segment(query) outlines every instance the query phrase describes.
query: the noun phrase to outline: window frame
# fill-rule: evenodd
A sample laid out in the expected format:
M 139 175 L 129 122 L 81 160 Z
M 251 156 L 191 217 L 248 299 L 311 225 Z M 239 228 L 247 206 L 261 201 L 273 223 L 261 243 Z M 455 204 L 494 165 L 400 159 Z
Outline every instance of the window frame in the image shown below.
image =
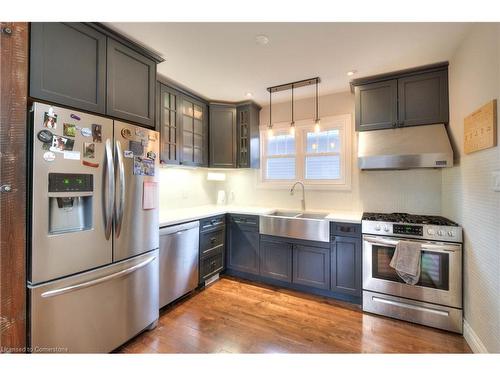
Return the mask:
M 260 156 L 261 166 L 257 185 L 259 188 L 274 189 L 288 189 L 294 181 L 300 181 L 311 190 L 351 190 L 352 158 L 351 150 L 352 148 L 352 127 L 351 114 L 331 116 L 321 118 L 321 131 L 339 129 L 341 150 L 338 152 L 316 153 L 307 153 L 307 132 L 314 132 L 314 123 L 313 119 L 308 119 L 296 121 L 295 126 L 295 179 L 291 180 L 270 180 L 265 178 L 268 158 L 276 158 L 276 156 L 267 156 L 267 126 L 261 126 L 260 131 Z M 306 156 L 313 156 L 316 155 L 340 155 L 340 168 L 341 178 L 334 180 L 329 180 L 305 179 Z M 289 131 L 290 126 L 290 122 L 273 123 L 273 131 Z

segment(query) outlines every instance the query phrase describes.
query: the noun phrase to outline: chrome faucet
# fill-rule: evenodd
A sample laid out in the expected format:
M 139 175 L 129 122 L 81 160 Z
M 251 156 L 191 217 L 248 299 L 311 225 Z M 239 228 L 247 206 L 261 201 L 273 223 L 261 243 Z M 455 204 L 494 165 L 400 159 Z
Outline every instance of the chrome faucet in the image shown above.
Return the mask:
M 302 194 L 301 207 L 302 211 L 305 211 L 306 207 L 305 202 L 305 189 L 304 184 L 300 181 L 298 181 L 294 183 L 290 191 L 290 195 L 294 195 L 294 191 L 297 184 L 301 185 L 302 189 Z

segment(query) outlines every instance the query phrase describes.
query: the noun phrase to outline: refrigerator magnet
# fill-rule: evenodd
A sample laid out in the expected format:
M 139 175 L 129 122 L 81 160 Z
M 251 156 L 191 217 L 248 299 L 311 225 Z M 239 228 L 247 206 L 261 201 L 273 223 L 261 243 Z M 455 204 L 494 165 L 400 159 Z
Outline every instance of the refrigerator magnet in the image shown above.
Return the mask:
M 43 154 L 43 159 L 48 162 L 50 162 L 54 161 L 56 156 L 54 152 L 48 151 Z
M 145 134 L 144 130 L 140 129 L 135 129 L 135 135 L 142 138 L 142 136 L 143 138 Z
M 64 123 L 63 124 L 63 135 L 69 137 L 75 137 L 76 135 L 76 127 L 74 124 Z
M 154 176 L 154 163 L 152 160 L 140 157 L 134 157 L 133 170 L 133 174 L 135 175 L 150 176 Z
M 156 153 L 152 151 L 148 151 L 147 154 L 147 158 L 154 160 L 156 159 Z
M 57 115 L 54 113 L 52 108 L 50 108 L 49 111 L 44 113 L 44 120 L 43 125 L 45 128 L 52 129 L 56 129 L 57 127 Z
M 53 135 L 53 133 L 49 130 L 45 129 L 40 131 L 39 131 L 37 135 L 38 140 L 45 144 L 52 143 Z
M 92 124 L 92 132 L 93 142 L 100 143 L 102 142 L 102 125 L 96 124 Z
M 128 150 L 124 150 L 124 157 L 127 158 L 132 158 L 134 157 L 134 153 L 132 151 Z
M 80 131 L 82 136 L 86 137 L 90 137 L 92 134 L 92 133 L 91 129 L 86 127 L 87 128 L 81 128 L 81 130 Z
M 79 160 L 81 159 L 81 155 L 80 151 L 64 151 L 63 154 L 64 159 L 71 160 Z
M 52 146 L 49 151 L 58 152 L 72 151 L 74 146 L 74 140 L 70 139 L 66 137 L 54 135 L 52 141 Z
M 76 120 L 79 121 L 82 119 L 77 115 L 72 113 L 71 115 L 70 113 L 70 116 L 71 118 Z
M 155 133 L 153 134 L 149 134 L 148 137 L 149 140 L 155 142 L 157 139 L 157 134 Z
M 99 163 L 90 162 L 85 160 L 82 160 L 82 165 L 90 167 L 97 168 L 99 167 Z
M 95 143 L 92 143 L 84 142 L 84 148 L 83 146 L 84 152 L 83 157 L 85 158 L 94 159 L 95 157 Z
M 123 128 L 121 131 L 121 133 L 122 137 L 126 139 L 130 139 L 132 136 L 132 132 L 127 128 Z
M 129 150 L 136 156 L 142 156 L 144 152 L 144 150 L 143 146 L 140 142 L 136 141 L 129 141 Z

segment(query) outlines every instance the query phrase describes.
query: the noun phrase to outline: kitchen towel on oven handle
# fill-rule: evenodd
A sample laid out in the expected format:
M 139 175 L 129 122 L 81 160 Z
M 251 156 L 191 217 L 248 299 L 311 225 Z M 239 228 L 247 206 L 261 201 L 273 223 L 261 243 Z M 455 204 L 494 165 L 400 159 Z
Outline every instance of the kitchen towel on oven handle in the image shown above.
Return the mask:
M 390 266 L 395 269 L 398 275 L 408 284 L 413 285 L 417 284 L 420 278 L 421 266 L 420 267 L 421 257 L 421 245 L 419 242 L 403 241 L 398 241 L 395 251 L 390 263 Z

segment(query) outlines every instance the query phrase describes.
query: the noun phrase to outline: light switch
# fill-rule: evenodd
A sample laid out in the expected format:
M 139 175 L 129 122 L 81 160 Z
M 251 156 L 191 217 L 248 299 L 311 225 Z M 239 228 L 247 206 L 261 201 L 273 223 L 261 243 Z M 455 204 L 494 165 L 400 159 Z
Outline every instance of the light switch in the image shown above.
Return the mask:
M 494 171 L 492 172 L 493 190 L 496 192 L 500 192 L 500 171 Z

